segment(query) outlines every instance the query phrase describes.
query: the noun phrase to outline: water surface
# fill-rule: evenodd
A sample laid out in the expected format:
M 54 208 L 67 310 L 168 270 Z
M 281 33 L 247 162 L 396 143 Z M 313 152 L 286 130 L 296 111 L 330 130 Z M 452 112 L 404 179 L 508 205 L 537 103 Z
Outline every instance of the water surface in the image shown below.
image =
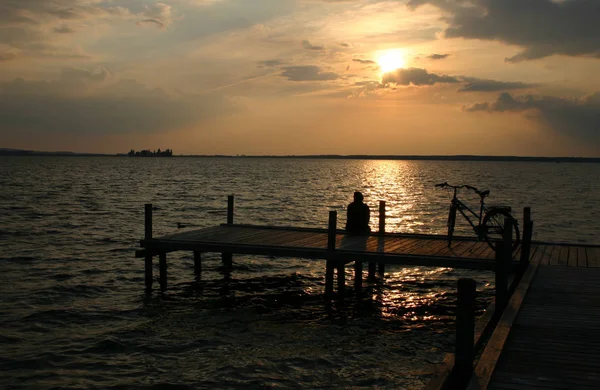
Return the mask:
M 0 340 L 1 388 L 101 387 L 125 386 L 139 389 L 168 384 L 185 388 L 345 387 L 420 388 L 445 352 L 452 350 L 454 293 L 458 277 L 472 277 L 479 283 L 478 311 L 483 311 L 493 292 L 492 273 L 421 267 L 388 267 L 385 281 L 369 285 L 365 299 L 350 297 L 344 305 L 323 299 L 324 262 L 311 260 L 237 256 L 231 278 L 224 274 L 217 255 L 207 255 L 201 280 L 194 280 L 192 255 L 185 253 L 169 254 L 169 290 L 144 294 L 143 259 L 132 258 L 143 232 L 143 204 L 150 202 L 161 209 L 154 212 L 154 235 L 178 232 L 177 222 L 195 228 L 225 223 L 227 193 L 236 195 L 235 223 L 327 227 L 328 210 L 338 210 L 342 227 L 345 205 L 351 201 L 353 191 L 362 190 L 373 211 L 371 226 L 377 230 L 377 200 L 387 200 L 387 230 L 402 232 L 444 233 L 450 194 L 433 187 L 438 182 L 468 183 L 491 191 L 490 202 L 512 205 L 517 216 L 524 206 L 532 206 L 535 240 L 598 243 L 600 214 L 594 206 L 600 197 L 600 164 L 500 162 L 470 162 L 195 158 L 147 159 L 141 158 L 1 157 L 0 162 Z M 463 234 L 473 234 L 464 223 L 458 230 Z

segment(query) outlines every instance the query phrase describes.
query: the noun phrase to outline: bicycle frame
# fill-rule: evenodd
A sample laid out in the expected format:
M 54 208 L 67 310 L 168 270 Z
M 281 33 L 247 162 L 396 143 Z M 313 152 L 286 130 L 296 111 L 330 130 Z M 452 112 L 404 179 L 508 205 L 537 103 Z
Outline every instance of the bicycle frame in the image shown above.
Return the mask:
M 477 235 L 479 240 L 483 239 L 481 226 L 483 217 L 484 205 L 484 198 L 480 198 L 480 206 L 479 213 L 477 213 L 470 208 L 467 204 L 457 198 L 458 189 L 454 187 L 454 193 L 452 201 L 452 205 L 457 209 L 473 229 Z M 473 222 L 472 218 L 477 220 L 477 225 Z

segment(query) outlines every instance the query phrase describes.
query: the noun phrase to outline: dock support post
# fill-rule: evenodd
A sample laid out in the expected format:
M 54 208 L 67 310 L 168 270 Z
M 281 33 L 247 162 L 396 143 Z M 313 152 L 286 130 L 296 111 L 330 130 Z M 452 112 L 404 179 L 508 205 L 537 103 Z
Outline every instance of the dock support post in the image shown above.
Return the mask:
M 159 267 L 160 273 L 159 277 L 161 289 L 165 290 L 167 286 L 167 259 L 166 252 L 160 252 L 159 257 Z
M 227 212 L 227 225 L 233 225 L 234 203 L 234 195 L 228 195 Z M 222 252 L 222 262 L 225 268 L 229 270 L 233 267 L 232 257 L 232 253 L 226 252 Z
M 379 203 L 379 226 L 378 235 L 382 238 L 385 234 L 386 212 L 386 203 L 384 200 L 380 200 Z M 382 277 L 385 273 L 385 263 L 379 263 L 378 266 L 378 274 Z
M 525 207 L 523 215 L 523 235 L 522 239 L 521 252 L 520 263 L 523 270 L 529 265 L 530 259 L 530 254 L 532 235 L 533 222 L 531 219 L 531 207 Z
M 354 266 L 355 275 L 354 286 L 355 289 L 357 294 L 361 292 L 362 286 L 362 279 L 363 265 L 362 261 L 358 260 L 356 260 Z
M 194 273 L 196 277 L 200 277 L 202 270 L 202 252 L 198 251 L 194 251 L 193 253 L 194 259 Z
M 232 194 L 233 195 L 228 195 L 227 218 L 227 223 L 228 225 L 232 225 L 233 224 L 234 206 L 234 195 Z
M 508 301 L 508 274 L 512 259 L 512 227 L 513 219 L 506 217 L 504 221 L 503 241 L 498 243 L 496 247 L 495 281 L 496 297 L 496 308 L 495 312 L 499 316 L 501 315 Z
M 455 362 L 453 372 L 454 379 L 453 384 L 453 388 L 465 388 L 472 374 L 474 357 L 474 342 L 475 312 L 476 282 L 472 279 L 467 279 L 463 278 L 458 281 L 458 294 L 457 303 L 456 328 Z
M 337 218 L 337 211 L 329 211 L 328 230 L 328 239 L 327 243 L 328 257 L 326 261 L 326 284 L 325 291 L 328 296 L 333 293 L 334 260 L 334 254 L 336 242 Z
M 232 254 L 233 253 L 225 252 L 223 253 L 222 254 L 222 262 L 223 264 L 226 268 L 230 269 L 233 267 Z
M 152 290 L 153 278 L 152 259 L 151 250 L 147 248 L 145 252 L 145 285 L 147 290 Z M 149 240 L 152 239 L 152 204 L 145 204 L 145 240 Z
M 371 280 L 375 279 L 376 272 L 376 268 L 377 264 L 374 262 L 369 262 L 368 271 L 368 279 Z
M 384 236 L 385 232 L 386 214 L 386 203 L 384 200 L 380 200 L 379 203 L 379 234 Z
M 385 273 L 385 263 L 379 263 L 378 266 L 378 273 L 380 277 L 383 277 Z

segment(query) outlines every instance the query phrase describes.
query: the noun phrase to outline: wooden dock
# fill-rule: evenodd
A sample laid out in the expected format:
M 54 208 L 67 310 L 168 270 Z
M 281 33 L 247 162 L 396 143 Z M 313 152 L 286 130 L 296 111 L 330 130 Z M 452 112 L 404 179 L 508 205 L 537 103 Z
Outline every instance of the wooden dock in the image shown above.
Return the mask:
M 600 384 L 600 338 L 597 334 L 600 324 L 600 246 L 564 244 L 532 243 L 529 264 L 514 287 L 514 291 L 504 309 L 500 310 L 493 304 L 478 324 L 474 344 L 480 344 L 483 328 L 488 326 L 490 337 L 486 344 L 481 343 L 481 355 L 469 374 L 465 384 L 461 386 L 452 381 L 455 354 L 450 354 L 426 388 L 430 390 L 453 389 L 483 390 L 560 389 L 597 389 Z
M 369 263 L 368 276 L 373 279 L 377 271 L 384 275 L 386 264 L 411 265 L 488 270 L 500 270 L 501 280 L 506 280 L 509 273 L 526 259 L 530 246 L 530 236 L 519 249 L 501 258 L 487 243 L 473 238 L 455 237 L 450 246 L 446 237 L 437 235 L 385 233 L 385 202 L 381 201 L 379 207 L 379 231 L 366 235 L 351 235 L 337 228 L 337 211 L 329 211 L 328 229 L 242 225 L 233 224 L 234 198 L 229 195 L 226 224 L 153 238 L 152 225 L 152 204 L 147 204 L 145 208 L 145 238 L 139 242 L 143 249 L 136 252 L 136 257 L 145 257 L 146 287 L 151 289 L 153 281 L 152 257 L 159 256 L 159 280 L 162 289 L 167 287 L 167 253 L 175 251 L 190 251 L 194 253 L 194 273 L 199 274 L 202 268 L 202 254 L 208 252 L 222 253 L 223 266 L 231 268 L 234 254 L 245 254 L 326 260 L 326 294 L 333 293 L 334 270 L 337 270 L 338 292 L 343 293 L 345 286 L 345 266 L 353 261 L 355 270 L 354 287 L 361 288 L 364 262 Z M 523 224 L 530 227 L 531 222 L 526 218 Z M 499 294 L 505 297 L 506 293 L 504 286 Z M 527 208 L 524 216 L 531 215 Z
M 328 251 L 328 231 L 324 229 L 306 229 L 300 228 L 242 225 L 224 225 L 174 234 L 142 242 L 143 247 L 166 252 L 178 250 L 208 252 L 228 252 L 233 253 L 316 259 L 327 259 L 331 255 Z M 460 268 L 493 270 L 494 266 L 495 253 L 486 242 L 479 242 L 474 239 L 456 239 L 449 248 L 448 241 L 441 236 L 431 235 L 394 234 L 363 236 L 348 235 L 344 230 L 336 231 L 335 247 L 336 255 L 348 263 L 360 258 L 364 261 L 384 262 L 388 264 L 405 264 L 443 266 Z
M 600 325 L 600 246 L 572 244 L 535 242 L 531 241 L 533 225 L 528 207 L 524 210 L 522 244 L 512 252 L 510 219 L 505 221 L 504 241 L 495 252 L 487 243 L 464 237 L 455 238 L 449 247 L 446 236 L 390 233 L 385 232 L 385 201 L 380 204 L 379 231 L 366 236 L 356 236 L 337 229 L 337 213 L 330 211 L 328 229 L 242 225 L 233 224 L 233 197 L 229 196 L 226 224 L 158 237 L 152 236 L 152 206 L 146 204 L 145 238 L 140 241 L 141 249 L 136 252 L 136 257 L 145 257 L 146 287 L 152 289 L 152 258 L 159 256 L 160 284 L 163 289 L 167 286 L 167 254 L 174 251 L 190 251 L 194 253 L 194 270 L 198 276 L 202 269 L 202 253 L 219 252 L 226 270 L 231 268 L 234 254 L 263 255 L 283 258 L 290 257 L 325 260 L 325 294 L 333 293 L 334 270 L 337 270 L 337 288 L 342 298 L 345 285 L 345 265 L 354 263 L 354 287 L 360 290 L 363 276 L 363 263 L 368 263 L 368 277 L 375 277 L 376 272 L 384 273 L 386 264 L 411 265 L 488 270 L 495 271 L 495 298 L 487 312 L 475 324 L 474 317 L 475 283 L 471 280 L 459 280 L 457 319 L 457 344 L 455 353 L 447 355 L 438 372 L 426 386 L 427 390 L 492 389 L 504 390 L 535 389 L 595 389 L 600 387 L 600 336 L 596 335 Z
M 529 389 L 597 389 L 600 385 L 600 338 L 597 333 L 600 328 L 600 246 L 540 245 L 532 254 L 532 263 L 510 301 L 476 366 L 469 386 L 469 390 L 484 389 L 510 390 Z

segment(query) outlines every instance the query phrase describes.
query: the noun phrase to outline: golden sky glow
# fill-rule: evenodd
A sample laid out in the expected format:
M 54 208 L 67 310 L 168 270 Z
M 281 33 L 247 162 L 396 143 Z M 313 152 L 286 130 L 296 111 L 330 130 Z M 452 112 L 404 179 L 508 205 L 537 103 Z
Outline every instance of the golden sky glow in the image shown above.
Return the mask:
M 91 0 L 16 1 L 0 2 L 0 147 L 113 153 L 146 148 L 171 148 L 178 154 L 467 154 L 548 155 L 600 156 L 600 80 L 597 76 L 600 48 L 600 26 L 590 15 L 600 14 L 600 2 L 540 0 L 531 6 L 500 0 L 448 1 L 420 0 L 391 1 L 261 0 Z

